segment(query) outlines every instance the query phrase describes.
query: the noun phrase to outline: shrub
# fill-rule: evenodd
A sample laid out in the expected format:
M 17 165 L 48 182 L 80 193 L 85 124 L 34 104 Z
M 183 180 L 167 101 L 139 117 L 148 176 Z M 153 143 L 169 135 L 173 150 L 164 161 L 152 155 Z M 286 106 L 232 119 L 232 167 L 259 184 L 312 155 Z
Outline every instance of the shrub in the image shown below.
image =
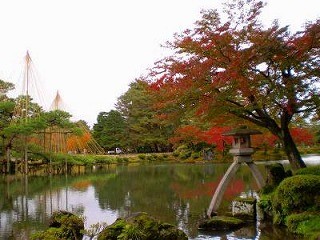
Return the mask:
M 192 152 L 190 151 L 184 151 L 180 153 L 179 156 L 182 160 L 188 159 L 191 155 Z
M 52 154 L 51 157 L 52 162 L 57 163 L 63 163 L 68 162 L 68 163 L 72 161 L 73 158 L 72 155 L 64 154 L 56 153 L 58 154 Z
M 114 157 L 106 156 L 95 156 L 94 158 L 94 162 L 97 164 L 109 164 L 113 163 L 115 159 Z
M 320 217 L 318 214 L 314 213 L 302 213 L 298 214 L 293 214 L 287 217 L 286 222 L 287 227 L 290 231 L 295 233 L 300 234 L 307 236 L 319 236 L 320 234 Z
M 310 175 L 299 175 L 290 177 L 283 180 L 275 191 L 272 203 L 274 222 L 279 224 L 284 223 L 284 218 L 291 214 L 309 210 L 317 210 L 313 208 L 319 208 L 318 202 L 320 194 L 320 176 Z
M 146 159 L 146 155 L 144 154 L 139 154 L 138 157 L 140 160 L 145 160 Z
M 169 155 L 168 157 L 168 154 L 163 153 L 162 155 L 163 159 L 168 159 Z
M 267 164 L 265 168 L 267 173 L 266 185 L 263 189 L 262 191 L 265 193 L 271 192 L 274 188 L 278 186 L 282 180 L 286 177 L 286 173 L 284 168 L 282 164 L 278 163 L 274 164 L 268 165 Z
M 129 162 L 129 158 L 127 157 L 117 157 L 116 159 L 117 163 L 128 163 Z
M 297 170 L 295 174 L 298 175 L 304 175 L 308 174 L 315 175 L 319 175 L 320 177 L 320 166 L 311 166 L 306 168 L 302 168 L 298 170 Z
M 171 154 L 175 157 L 178 157 L 179 156 L 179 152 L 175 151 Z
M 193 159 L 197 159 L 200 158 L 200 153 L 198 152 L 193 152 L 191 155 L 191 156 Z
M 162 155 L 158 155 L 157 158 L 159 161 L 164 161 L 165 159 Z
M 71 158 L 68 163 L 76 165 L 92 165 L 94 162 L 95 161 L 93 157 L 89 155 L 71 155 Z
M 264 215 L 265 216 L 271 218 L 272 216 L 272 201 L 273 193 L 269 193 L 271 194 L 262 194 L 259 201 L 258 200 L 258 205 L 259 207 L 262 211 Z
M 157 160 L 157 156 L 154 154 L 149 154 L 151 155 L 146 155 L 146 159 L 149 161 L 153 161 Z
M 183 160 L 187 159 L 191 156 L 192 152 L 191 148 L 190 148 L 186 145 L 182 145 L 180 146 L 173 152 L 173 156 L 178 157 Z

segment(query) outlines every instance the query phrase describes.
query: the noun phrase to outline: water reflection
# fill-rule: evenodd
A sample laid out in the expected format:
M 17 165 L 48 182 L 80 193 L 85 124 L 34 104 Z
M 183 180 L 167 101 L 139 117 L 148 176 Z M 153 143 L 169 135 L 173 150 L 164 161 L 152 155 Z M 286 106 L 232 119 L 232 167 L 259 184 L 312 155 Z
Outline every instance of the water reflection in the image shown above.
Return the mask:
M 228 164 L 182 165 L 170 165 L 151 165 L 107 167 L 77 171 L 77 174 L 61 176 L 30 177 L 2 176 L 0 184 L 0 239 L 8 239 L 11 235 L 16 239 L 28 239 L 34 231 L 44 229 L 52 212 L 59 210 L 67 210 L 86 217 L 86 227 L 98 222 L 106 222 L 110 224 L 115 221 L 117 217 L 125 217 L 134 212 L 144 211 L 164 221 L 177 225 L 187 233 L 190 239 L 282 239 L 287 234 L 284 229 L 275 228 L 264 223 L 257 226 L 253 226 L 230 233 L 208 233 L 198 232 L 197 227 L 198 220 L 205 215 L 206 209 L 221 177 L 228 168 Z M 238 172 L 226 191 L 220 211 L 229 211 L 229 203 L 234 197 L 244 193 L 253 192 L 257 188 L 248 168 L 244 165 Z M 309 156 L 306 160 L 307 164 L 316 162 L 320 163 L 319 156 Z M 264 169 L 263 164 L 259 164 L 259 168 Z

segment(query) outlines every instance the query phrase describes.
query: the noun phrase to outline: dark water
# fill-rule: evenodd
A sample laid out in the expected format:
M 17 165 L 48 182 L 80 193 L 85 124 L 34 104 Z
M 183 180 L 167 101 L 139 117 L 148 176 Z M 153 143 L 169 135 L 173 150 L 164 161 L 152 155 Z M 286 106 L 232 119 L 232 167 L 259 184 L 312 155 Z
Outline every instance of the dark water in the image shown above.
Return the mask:
M 28 239 L 33 232 L 44 229 L 52 212 L 59 210 L 67 210 L 86 217 L 85 225 L 88 229 L 92 223 L 102 222 L 113 223 L 117 217 L 125 217 L 135 212 L 146 212 L 163 221 L 174 224 L 187 233 L 190 239 L 258 239 L 262 240 L 293 239 L 285 230 L 273 227 L 265 223 L 258 223 L 252 226 L 235 232 L 205 233 L 197 231 L 197 223 L 204 215 L 215 189 L 230 164 L 201 164 L 197 165 L 185 164 L 171 164 L 128 166 L 106 167 L 99 169 L 76 169 L 72 175 L 35 177 L 0 176 L 0 239 Z M 245 194 L 253 194 L 257 187 L 247 166 L 242 166 L 235 177 L 229 185 L 220 208 L 221 212 L 229 211 L 230 202 L 234 197 Z M 320 156 L 309 156 L 304 158 L 307 164 L 320 164 Z M 263 171 L 265 165 L 259 162 L 258 167 Z

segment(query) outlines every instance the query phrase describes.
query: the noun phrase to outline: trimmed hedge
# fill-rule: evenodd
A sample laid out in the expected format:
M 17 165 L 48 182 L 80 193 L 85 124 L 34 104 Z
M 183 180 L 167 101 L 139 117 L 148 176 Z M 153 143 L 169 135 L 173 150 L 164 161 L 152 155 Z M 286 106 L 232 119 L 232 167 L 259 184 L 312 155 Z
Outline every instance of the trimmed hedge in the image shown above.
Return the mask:
M 284 219 L 289 215 L 295 213 L 299 213 L 304 211 L 315 210 L 320 210 L 319 198 L 320 196 L 320 176 L 312 175 L 297 175 L 292 177 L 287 178 L 282 181 L 274 193 L 272 204 L 273 214 L 273 220 L 275 223 L 282 224 L 284 223 Z
M 307 174 L 316 175 L 320 176 L 320 166 L 308 166 L 310 167 L 298 169 L 295 174 L 298 175 L 305 175 Z

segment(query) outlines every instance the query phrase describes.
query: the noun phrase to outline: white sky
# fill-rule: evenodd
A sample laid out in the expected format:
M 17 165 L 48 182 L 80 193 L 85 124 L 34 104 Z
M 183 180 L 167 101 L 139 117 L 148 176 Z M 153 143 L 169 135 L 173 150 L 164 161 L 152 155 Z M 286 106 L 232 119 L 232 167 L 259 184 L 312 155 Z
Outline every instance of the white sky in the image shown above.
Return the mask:
M 194 22 L 200 18 L 200 10 L 219 7 L 223 0 L 119 0 L 115 1 L 101 0 L 0 0 L 0 79 L 15 83 L 20 94 L 22 93 L 21 80 L 21 74 L 23 66 L 23 58 L 28 50 L 38 73 L 37 81 L 44 99 L 41 103 L 45 109 L 49 107 L 58 91 L 63 99 L 67 110 L 74 116 L 74 120 L 84 120 L 91 125 L 95 123 L 99 112 L 106 111 L 113 109 L 118 97 L 127 91 L 129 83 L 146 72 L 147 67 L 152 67 L 154 62 L 164 56 L 165 50 L 160 45 L 171 39 L 175 32 L 180 32 L 187 28 L 192 28 Z M 278 18 L 282 24 L 288 24 L 296 28 L 300 27 L 306 20 L 313 20 L 320 16 L 320 0 L 267 0 L 268 4 L 262 15 L 268 20 Z

